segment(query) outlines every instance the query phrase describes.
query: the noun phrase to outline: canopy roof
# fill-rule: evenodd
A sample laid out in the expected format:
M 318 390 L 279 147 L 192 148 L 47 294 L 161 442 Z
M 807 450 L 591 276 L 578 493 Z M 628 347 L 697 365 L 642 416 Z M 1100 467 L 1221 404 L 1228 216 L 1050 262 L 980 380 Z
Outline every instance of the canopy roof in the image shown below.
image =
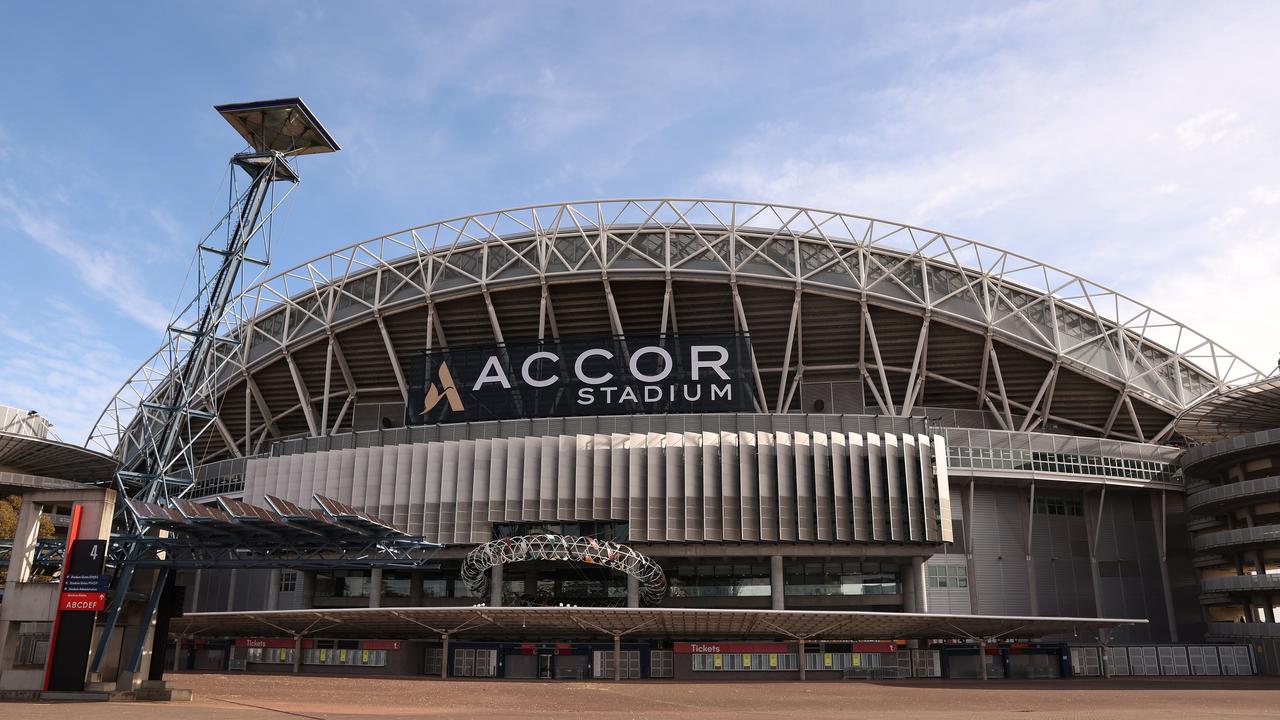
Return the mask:
M 92 450 L 47 438 L 36 437 L 28 434 L 0 432 L 0 467 L 18 473 L 84 482 L 107 481 L 111 479 L 116 466 L 114 458 Z
M 861 640 L 995 638 L 1007 637 L 1030 638 L 1148 622 L 1142 619 L 994 616 L 842 611 L 789 611 L 738 609 L 552 607 L 472 607 L 323 609 L 278 611 L 193 613 L 171 621 L 171 632 L 189 636 L 220 637 L 308 636 L 405 639 L 448 635 L 456 639 L 494 639 L 545 640 L 599 639 L 618 635 L 688 641 L 809 639 L 816 640 Z
M 1185 436 L 1201 442 L 1211 442 L 1238 435 L 1280 427 L 1280 375 L 1273 375 L 1263 380 L 1246 385 L 1225 389 L 1206 398 L 1184 412 L 1177 420 L 1177 430 Z
M 171 506 L 163 506 L 127 498 L 126 503 L 143 526 L 161 529 L 209 544 L 229 544 L 239 547 L 254 547 L 278 543 L 301 544 L 363 543 L 375 540 L 411 540 L 424 546 L 437 547 L 431 543 L 422 543 L 391 524 L 331 498 L 316 494 L 312 497 L 322 510 L 303 508 L 294 503 L 268 495 L 266 499 L 272 509 L 263 508 L 225 497 L 216 498 L 216 504 L 203 504 L 183 499 L 173 499 Z

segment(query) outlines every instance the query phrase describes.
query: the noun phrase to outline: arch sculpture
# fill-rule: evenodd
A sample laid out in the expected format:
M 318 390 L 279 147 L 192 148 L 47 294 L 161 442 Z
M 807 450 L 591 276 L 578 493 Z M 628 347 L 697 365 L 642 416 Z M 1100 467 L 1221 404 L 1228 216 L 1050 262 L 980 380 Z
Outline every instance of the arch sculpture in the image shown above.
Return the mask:
M 482 596 L 488 589 L 489 579 L 485 571 L 496 565 L 539 560 L 575 562 L 602 566 L 628 574 L 638 580 L 641 603 L 648 606 L 657 606 L 666 594 L 667 584 L 665 573 L 655 561 L 626 545 L 584 536 L 571 536 L 548 534 L 538 534 L 497 539 L 474 548 L 467 556 L 462 566 L 461 577 L 471 591 Z

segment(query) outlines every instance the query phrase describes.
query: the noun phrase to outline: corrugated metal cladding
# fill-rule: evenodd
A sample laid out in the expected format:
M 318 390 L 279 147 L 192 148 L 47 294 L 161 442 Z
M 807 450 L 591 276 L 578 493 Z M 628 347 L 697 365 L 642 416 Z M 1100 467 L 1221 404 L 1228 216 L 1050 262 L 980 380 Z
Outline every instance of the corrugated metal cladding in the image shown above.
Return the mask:
M 572 434 L 452 440 L 342 449 L 248 460 L 246 469 L 245 500 L 260 504 L 267 493 L 309 505 L 312 493 L 324 494 L 378 515 L 429 540 L 444 543 L 477 543 L 492 540 L 492 522 L 599 520 L 627 521 L 632 541 L 681 541 L 952 542 L 951 509 L 943 437 L 912 434 L 763 430 Z

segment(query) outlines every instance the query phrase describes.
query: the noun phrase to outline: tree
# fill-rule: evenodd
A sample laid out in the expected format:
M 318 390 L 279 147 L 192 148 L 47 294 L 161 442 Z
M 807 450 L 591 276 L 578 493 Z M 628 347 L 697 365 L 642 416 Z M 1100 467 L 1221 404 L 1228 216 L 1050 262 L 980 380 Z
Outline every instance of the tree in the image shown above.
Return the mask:
M 8 540 L 13 538 L 16 533 L 18 521 L 18 506 L 11 501 L 17 496 L 10 496 L 6 498 L 0 498 L 0 540 Z
M 18 494 L 0 498 L 0 541 L 11 540 L 16 536 L 22 499 Z M 39 526 L 37 533 L 39 538 L 52 538 L 55 533 L 54 525 L 47 515 L 41 514 L 38 522 Z M 7 576 L 8 564 L 0 564 L 0 583 L 6 582 Z M 35 581 L 46 579 L 33 577 Z
M 0 498 L 0 540 L 12 540 L 16 535 L 22 499 L 18 494 Z M 38 538 L 52 538 L 55 531 L 54 525 L 47 515 L 42 514 L 39 519 Z

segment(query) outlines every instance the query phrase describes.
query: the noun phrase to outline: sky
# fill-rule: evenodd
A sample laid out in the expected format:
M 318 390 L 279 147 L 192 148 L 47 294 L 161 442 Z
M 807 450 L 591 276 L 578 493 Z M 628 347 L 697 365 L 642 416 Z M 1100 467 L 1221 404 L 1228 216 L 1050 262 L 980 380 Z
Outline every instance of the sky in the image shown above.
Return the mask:
M 303 97 L 343 147 L 340 154 L 301 159 L 302 182 L 276 220 L 272 261 L 277 271 L 379 234 L 462 214 L 542 202 L 613 197 L 718 197 L 800 204 L 925 226 L 1021 253 L 1119 290 L 1212 338 L 1266 372 L 1275 367 L 1280 341 L 1275 295 L 1280 272 L 1280 89 L 1279 3 L 1113 2 L 644 2 L 276 2 L 6 3 L 0 30 L 0 393 L 0 403 L 41 411 L 65 441 L 81 443 L 119 385 L 157 348 L 182 289 L 194 246 L 225 209 L 227 159 L 244 144 L 211 108 L 216 104 L 289 96 Z

